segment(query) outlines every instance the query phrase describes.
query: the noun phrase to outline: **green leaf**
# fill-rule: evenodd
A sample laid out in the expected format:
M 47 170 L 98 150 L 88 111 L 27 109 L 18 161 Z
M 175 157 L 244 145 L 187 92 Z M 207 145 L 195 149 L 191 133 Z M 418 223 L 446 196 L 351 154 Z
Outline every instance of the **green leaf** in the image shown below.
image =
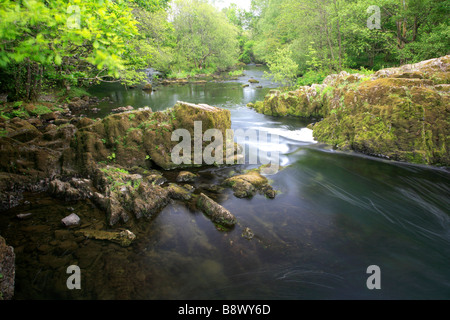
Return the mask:
M 60 55 L 56 55 L 55 58 L 55 64 L 57 65 L 61 65 L 62 61 L 62 59 Z

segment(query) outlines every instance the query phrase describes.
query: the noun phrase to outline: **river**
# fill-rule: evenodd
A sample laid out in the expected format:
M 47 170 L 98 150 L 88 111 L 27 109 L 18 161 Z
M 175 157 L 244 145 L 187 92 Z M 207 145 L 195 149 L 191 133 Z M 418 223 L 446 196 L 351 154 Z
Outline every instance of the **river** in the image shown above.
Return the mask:
M 133 222 L 132 229 L 138 238 L 131 247 L 124 249 L 114 244 L 91 240 L 74 239 L 59 224 L 60 219 L 74 210 L 83 219 L 89 217 L 89 227 L 105 228 L 104 214 L 88 203 L 67 204 L 40 194 L 27 194 L 28 203 L 0 215 L 0 232 L 17 251 L 16 299 L 328 299 L 450 299 L 450 173 L 444 169 L 400 163 L 336 151 L 313 140 L 306 121 L 292 118 L 275 118 L 259 114 L 246 107 L 246 103 L 262 100 L 265 94 L 277 85 L 263 78 L 264 67 L 249 66 L 239 81 L 213 82 L 205 84 L 159 87 L 151 94 L 138 89 L 128 91 L 116 85 L 93 88 L 92 93 L 100 98 L 109 97 L 111 102 L 101 103 L 101 112 L 87 116 L 103 117 L 113 108 L 130 105 L 137 107 L 149 106 L 155 111 L 171 107 L 178 101 L 208 104 L 230 110 L 233 129 L 256 129 L 280 135 L 280 144 L 264 146 L 270 150 L 280 150 L 283 170 L 269 177 L 271 184 L 279 193 L 274 200 L 258 195 L 249 200 L 237 199 L 229 189 L 216 197 L 217 201 L 235 215 L 239 223 L 231 232 L 221 232 L 202 214 L 179 203 L 166 207 L 153 221 Z M 196 171 L 202 176 L 195 186 L 218 183 L 235 172 L 240 172 L 252 166 L 241 165 L 229 168 L 203 168 Z M 66 286 L 66 269 L 72 263 L 81 267 L 82 290 L 69 291 Z M 381 290 L 367 288 L 368 266 L 378 265 Z M 22 221 L 14 218 L 17 213 L 33 213 L 32 218 Z M 241 235 L 248 226 L 255 235 L 250 241 Z M 243 88 L 250 78 L 259 79 L 260 83 Z

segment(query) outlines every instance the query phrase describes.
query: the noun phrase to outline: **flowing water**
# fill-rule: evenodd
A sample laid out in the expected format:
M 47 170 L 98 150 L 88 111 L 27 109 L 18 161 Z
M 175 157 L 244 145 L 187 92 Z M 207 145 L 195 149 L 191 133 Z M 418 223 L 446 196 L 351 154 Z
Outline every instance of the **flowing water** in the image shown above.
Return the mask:
M 257 147 L 281 152 L 282 171 L 268 177 L 279 194 L 272 200 L 259 195 L 251 199 L 237 199 L 230 190 L 212 197 L 235 215 L 239 223 L 231 232 L 221 232 L 202 214 L 179 203 L 170 205 L 151 221 L 143 220 L 134 222 L 130 228 L 137 236 L 136 243 L 125 249 L 111 243 L 78 238 L 60 226 L 60 219 L 75 211 L 84 222 L 81 228 L 106 229 L 105 215 L 89 203 L 63 203 L 41 194 L 26 195 L 27 203 L 0 215 L 0 232 L 16 250 L 16 299 L 450 299 L 450 174 L 443 169 L 396 163 L 349 153 L 337 152 L 314 141 L 305 121 L 292 118 L 274 118 L 259 114 L 246 107 L 247 103 L 262 99 L 267 92 L 276 85 L 262 78 L 263 68 L 247 67 L 246 76 L 237 81 L 162 87 L 152 93 L 109 86 L 94 87 L 93 92 L 101 98 L 108 96 L 114 103 L 104 102 L 95 117 L 104 116 L 113 108 L 129 105 L 137 107 L 149 106 L 154 110 L 162 110 L 173 106 L 177 100 L 214 105 L 231 110 L 233 129 L 257 129 L 280 136 L 280 144 Z M 201 177 L 196 186 L 219 183 L 232 174 L 252 167 L 243 165 L 229 168 L 204 168 L 197 170 Z M 66 267 L 75 263 L 81 267 L 82 290 L 69 291 L 66 286 Z M 381 290 L 369 290 L 366 283 L 370 275 L 366 268 L 376 264 L 381 270 Z M 261 79 L 261 84 L 241 87 L 250 77 Z M 241 235 L 249 227 L 255 235 L 251 241 Z M 19 213 L 33 213 L 26 221 L 13 218 Z

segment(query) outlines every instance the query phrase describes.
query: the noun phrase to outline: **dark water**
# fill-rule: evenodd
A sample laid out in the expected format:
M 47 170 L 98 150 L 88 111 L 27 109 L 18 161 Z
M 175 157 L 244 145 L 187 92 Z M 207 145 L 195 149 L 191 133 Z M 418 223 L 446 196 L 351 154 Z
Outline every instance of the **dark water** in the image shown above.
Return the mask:
M 74 210 L 84 222 L 83 228 L 107 229 L 104 214 L 89 203 L 62 203 L 41 194 L 26 197 L 30 203 L 0 215 L 0 232 L 17 251 L 16 299 L 450 299 L 450 174 L 444 170 L 384 161 L 358 155 L 336 152 L 311 140 L 310 132 L 304 128 L 308 125 L 299 119 L 266 117 L 245 107 L 246 103 L 262 98 L 272 84 L 264 81 L 264 89 L 242 88 L 242 83 L 214 83 L 163 88 L 149 96 L 137 90 L 133 92 L 102 90 L 105 94 L 118 97 L 118 103 L 114 107 L 127 105 L 150 106 L 155 110 L 170 107 L 178 100 L 215 105 L 231 110 L 234 129 L 258 128 L 282 136 L 280 145 L 267 145 L 262 147 L 281 151 L 284 170 L 268 177 L 279 193 L 274 201 L 258 195 L 250 200 L 236 199 L 229 190 L 220 195 L 211 195 L 235 215 L 239 223 L 230 233 L 219 232 L 203 214 L 190 210 L 183 203 L 175 203 L 164 210 L 152 221 L 136 221 L 129 227 L 138 237 L 133 246 L 125 249 L 110 243 L 78 238 L 60 226 L 60 220 Z M 201 179 L 195 183 L 197 187 L 204 183 L 219 183 L 231 174 L 246 169 L 249 165 L 229 168 L 200 168 Z M 81 267 L 82 291 L 69 291 L 66 286 L 66 267 L 75 263 Z M 381 290 L 369 290 L 365 284 L 369 276 L 366 271 L 372 264 L 381 268 Z M 256 234 L 252 241 L 242 237 L 242 231 L 248 227 Z M 18 213 L 33 213 L 32 217 L 24 221 L 13 218 Z M 261 77 L 262 71 L 252 67 L 249 76 Z

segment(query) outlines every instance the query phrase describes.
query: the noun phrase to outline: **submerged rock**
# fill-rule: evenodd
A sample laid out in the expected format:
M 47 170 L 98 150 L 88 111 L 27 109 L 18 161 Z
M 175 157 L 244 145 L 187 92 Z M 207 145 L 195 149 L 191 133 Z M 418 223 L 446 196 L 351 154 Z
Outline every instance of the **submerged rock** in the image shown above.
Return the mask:
M 254 238 L 254 234 L 252 230 L 248 227 L 244 229 L 242 233 L 242 237 L 248 240 L 250 240 Z
M 102 120 L 80 129 L 76 134 L 73 153 L 66 154 L 65 163 L 75 166 L 89 174 L 96 168 L 98 162 L 113 162 L 124 167 L 129 168 L 136 166 L 147 168 L 151 165 L 167 170 L 183 167 L 195 167 L 199 164 L 194 164 L 193 157 L 190 164 L 175 164 L 172 160 L 172 150 L 180 143 L 172 140 L 172 133 L 178 129 L 185 129 L 190 134 L 191 146 L 194 146 L 194 134 L 195 122 L 201 123 L 201 134 L 210 129 L 217 129 L 224 134 L 231 126 L 230 111 L 206 105 L 198 105 L 182 102 L 178 102 L 173 108 L 163 112 L 153 112 L 149 110 L 144 110 L 111 115 Z M 201 147 L 207 147 L 206 143 Z
M 116 231 L 111 231 L 89 230 L 81 230 L 76 232 L 75 231 L 75 235 L 81 235 L 87 238 L 91 239 L 111 241 L 120 245 L 123 247 L 127 247 L 131 245 L 136 238 L 135 234 L 128 230 Z
M 153 88 L 151 83 L 147 83 L 143 88 L 144 91 L 152 91 Z
M 197 200 L 197 204 L 198 208 L 202 210 L 211 220 L 214 223 L 227 228 L 233 228 L 237 222 L 235 216 L 222 206 L 217 203 L 207 196 L 205 194 L 201 193 Z

